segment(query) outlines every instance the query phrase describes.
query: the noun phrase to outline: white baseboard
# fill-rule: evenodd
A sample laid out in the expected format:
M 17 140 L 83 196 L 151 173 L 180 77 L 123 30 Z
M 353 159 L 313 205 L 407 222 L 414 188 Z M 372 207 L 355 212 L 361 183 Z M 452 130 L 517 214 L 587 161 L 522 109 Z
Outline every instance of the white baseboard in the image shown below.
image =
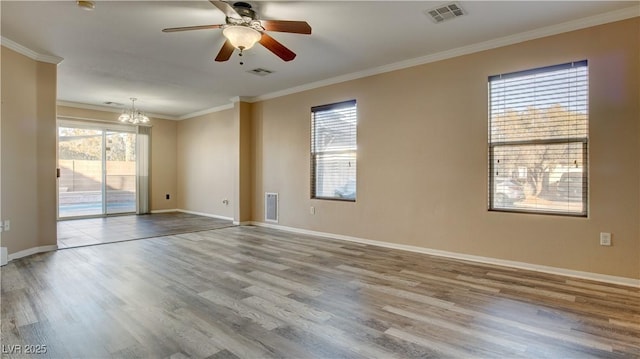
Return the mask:
M 251 221 L 242 221 L 244 222 L 233 221 L 233 225 L 245 226 L 252 225 L 255 223 Z
M 439 250 L 422 247 L 365 239 L 354 237 L 291 227 L 255 221 L 250 223 L 252 225 L 303 234 L 318 236 L 394 249 L 404 250 L 412 252 L 463 260 L 481 263 L 515 268 L 551 274 L 590 280 L 633 287 L 640 287 L 640 279 L 636 279 L 568 269 L 500 259 Z
M 0 247 L 0 266 L 3 266 L 7 264 L 8 262 L 8 256 L 7 247 Z
M 164 210 L 152 210 L 151 212 L 152 214 L 178 212 L 192 214 L 207 217 L 225 220 L 233 221 L 234 219 L 231 217 L 222 216 L 218 215 L 200 212 L 181 209 L 166 209 Z M 245 225 L 249 224 L 248 222 L 243 225 Z M 237 225 L 236 221 L 233 223 Z
M 46 245 L 48 246 L 43 246 L 35 247 L 16 252 L 8 255 L 8 260 L 9 262 L 15 259 L 23 258 L 24 257 L 39 253 L 54 251 L 58 249 L 58 245 Z
M 166 209 L 162 210 L 151 210 L 150 212 L 151 214 L 166 213 L 177 212 L 180 210 L 176 209 Z
M 223 216 L 206 213 L 200 212 L 192 211 L 181 209 L 177 209 L 173 211 L 191 214 L 207 217 L 225 220 L 233 221 L 234 219 L 235 218 Z

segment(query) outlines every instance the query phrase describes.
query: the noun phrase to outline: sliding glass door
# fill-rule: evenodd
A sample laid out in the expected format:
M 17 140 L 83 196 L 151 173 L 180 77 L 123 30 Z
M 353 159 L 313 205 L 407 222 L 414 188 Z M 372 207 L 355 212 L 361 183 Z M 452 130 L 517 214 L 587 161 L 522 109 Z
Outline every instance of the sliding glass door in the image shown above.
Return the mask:
M 137 195 L 136 156 L 136 133 L 125 129 L 114 130 L 97 125 L 60 122 L 58 126 L 58 218 L 84 217 L 136 212 Z
M 136 134 L 134 133 L 111 131 L 105 131 L 106 144 L 105 155 L 106 156 L 105 171 L 105 214 L 126 213 L 136 212 Z
M 59 217 L 95 216 L 103 214 L 103 198 L 102 191 L 104 186 L 102 162 L 104 145 L 102 130 L 58 126 L 58 164 L 59 178 L 58 182 L 59 204 Z

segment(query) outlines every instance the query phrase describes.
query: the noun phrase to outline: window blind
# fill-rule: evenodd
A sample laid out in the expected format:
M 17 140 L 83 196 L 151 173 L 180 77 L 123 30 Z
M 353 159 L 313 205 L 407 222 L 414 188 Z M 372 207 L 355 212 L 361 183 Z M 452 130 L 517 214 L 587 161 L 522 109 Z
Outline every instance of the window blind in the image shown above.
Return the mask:
M 489 77 L 489 209 L 587 216 L 588 181 L 587 171 L 588 137 L 588 67 L 587 60 Z
M 356 184 L 357 122 L 357 109 L 355 100 L 343 102 L 311 108 L 312 115 L 311 128 L 311 197 L 321 199 L 335 199 L 355 201 L 356 197 Z

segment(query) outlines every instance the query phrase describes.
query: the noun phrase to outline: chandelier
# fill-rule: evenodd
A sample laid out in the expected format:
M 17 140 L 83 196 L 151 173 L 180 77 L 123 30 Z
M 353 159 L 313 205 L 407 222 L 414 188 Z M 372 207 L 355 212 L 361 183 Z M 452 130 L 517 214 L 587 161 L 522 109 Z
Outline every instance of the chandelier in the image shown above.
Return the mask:
M 139 110 L 135 108 L 135 102 L 138 98 L 130 98 L 132 105 L 130 109 L 123 109 L 123 113 L 119 116 L 118 120 L 123 123 L 127 123 L 136 125 L 141 123 L 144 124 L 149 122 L 149 118 L 145 114 Z

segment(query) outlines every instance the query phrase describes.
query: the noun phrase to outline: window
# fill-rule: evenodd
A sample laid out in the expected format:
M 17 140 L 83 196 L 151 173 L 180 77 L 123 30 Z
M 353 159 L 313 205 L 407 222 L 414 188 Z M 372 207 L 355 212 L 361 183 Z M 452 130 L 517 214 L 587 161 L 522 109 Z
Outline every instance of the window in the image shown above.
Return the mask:
M 352 100 L 339 103 L 315 107 L 311 109 L 312 114 L 311 127 L 311 197 L 318 199 L 330 199 L 356 201 L 356 164 L 357 144 L 356 140 L 357 128 L 357 121 L 356 100 Z
M 561 214 L 579 216 L 587 216 L 588 173 L 587 169 L 588 141 L 588 73 L 587 60 L 489 77 L 489 210 Z

